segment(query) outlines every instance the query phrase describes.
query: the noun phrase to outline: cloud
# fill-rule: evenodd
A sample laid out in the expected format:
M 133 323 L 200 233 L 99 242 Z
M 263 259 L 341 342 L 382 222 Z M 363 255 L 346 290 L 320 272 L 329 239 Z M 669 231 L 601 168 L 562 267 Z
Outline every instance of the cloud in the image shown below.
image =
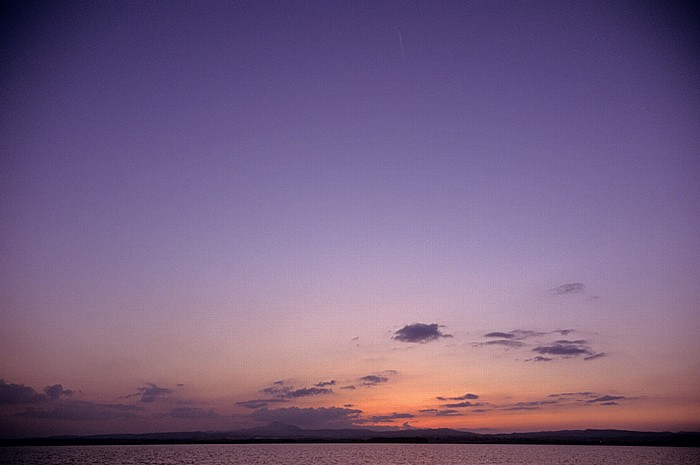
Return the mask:
M 378 415 L 370 417 L 367 421 L 373 423 L 382 423 L 391 422 L 396 419 L 408 419 L 415 418 L 415 415 L 408 413 L 398 413 L 394 412 L 390 415 Z
M 310 387 L 312 388 L 302 388 L 290 391 L 286 393 L 285 398 L 295 398 L 311 396 L 324 394 L 328 394 L 333 393 L 332 389 L 324 388 Z
M 549 345 L 539 346 L 532 350 L 543 355 L 551 355 L 568 357 L 573 356 L 587 355 L 590 356 L 595 354 L 587 345 L 587 341 L 583 340 L 570 341 L 566 340 L 559 340 Z
M 38 403 L 46 401 L 48 399 L 46 395 L 37 393 L 33 388 L 19 384 L 7 384 L 4 380 L 0 379 L 0 404 L 23 404 Z
M 137 388 L 137 393 L 126 395 L 121 398 L 129 398 L 136 397 L 140 396 L 140 402 L 146 403 L 150 403 L 167 396 L 172 393 L 172 390 L 166 388 L 162 388 L 153 383 L 147 383 L 146 382 L 147 386 Z
M 559 402 L 555 400 L 545 400 L 543 401 L 519 402 L 514 405 L 516 406 L 525 407 L 538 406 L 556 404 Z
M 63 389 L 62 385 L 58 384 L 50 386 L 45 386 L 43 394 L 36 392 L 33 388 L 24 385 L 11 383 L 7 384 L 4 380 L 0 379 L 0 404 L 29 404 L 46 402 L 59 400 L 63 396 L 69 396 L 73 394 L 73 391 Z
M 44 391 L 45 395 L 51 400 L 57 400 L 61 398 L 61 396 L 71 396 L 74 392 L 71 390 L 64 390 L 61 384 L 54 384 L 56 385 L 44 387 Z
M 382 383 L 388 382 L 388 378 L 376 375 L 368 375 L 360 378 L 361 381 L 363 381 L 363 385 L 369 386 L 373 386 Z
M 566 336 L 575 331 L 572 329 L 558 329 L 560 330 L 555 330 L 552 332 L 557 333 L 558 333 L 563 336 Z
M 496 345 L 503 346 L 509 348 L 519 348 L 525 345 L 525 343 L 515 340 L 501 339 L 497 339 L 499 340 L 494 340 L 476 344 L 478 346 L 489 346 Z
M 585 285 L 579 282 L 575 282 L 573 283 L 569 283 L 563 284 L 550 290 L 548 290 L 556 295 L 566 295 L 571 294 L 580 293 L 584 291 L 586 287 Z
M 245 408 L 252 409 L 258 409 L 263 407 L 267 407 L 269 403 L 273 403 L 288 402 L 288 400 L 284 399 L 255 399 L 249 400 L 237 402 L 236 401 L 236 405 L 239 405 Z
M 587 404 L 612 402 L 614 401 L 626 399 L 626 397 L 622 396 L 604 395 L 593 399 L 586 402 Z
M 138 416 L 133 412 L 138 411 L 138 407 L 131 406 L 120 404 L 115 404 L 101 405 L 86 401 L 69 401 L 71 402 L 60 403 L 53 408 L 47 410 L 30 408 L 23 412 L 17 413 L 16 416 L 38 419 L 47 419 L 77 421 L 84 421 L 89 420 L 101 421 L 122 418 L 134 418 Z
M 587 391 L 583 392 L 570 392 L 551 394 L 547 396 L 550 397 L 564 397 L 562 396 L 571 397 L 586 397 L 584 398 L 593 397 L 597 397 L 597 395 L 591 392 Z
M 346 386 L 340 387 L 340 389 L 349 390 L 356 390 L 356 386 L 352 385 L 350 385 Z
M 314 385 L 317 387 L 333 386 L 336 385 L 336 381 L 335 380 L 332 380 L 328 381 L 320 382 Z
M 464 415 L 457 410 L 451 409 L 445 409 L 443 410 L 438 410 L 435 414 L 435 416 L 462 416 Z
M 538 362 L 548 362 L 554 360 L 551 358 L 541 356 L 537 356 L 531 361 Z
M 221 415 L 218 414 L 212 409 L 207 410 L 202 408 L 188 407 L 182 407 L 180 408 L 175 408 L 165 415 L 166 416 L 178 419 L 196 419 L 219 418 Z
M 489 405 L 486 403 L 479 402 L 461 401 L 463 402 L 453 403 L 443 404 L 444 407 L 451 408 L 455 408 L 476 407 L 480 407 L 485 405 Z
M 464 395 L 456 397 L 447 397 L 439 396 L 435 398 L 442 401 L 454 400 L 456 401 L 467 400 L 472 400 L 480 398 L 478 397 L 480 396 L 470 393 Z
M 278 399 L 292 399 L 317 395 L 333 393 L 332 389 L 321 387 L 314 387 L 294 389 L 294 387 L 290 385 L 286 385 L 283 381 L 274 382 L 272 386 L 262 389 L 261 392 L 271 395 Z
M 362 410 L 336 407 L 305 408 L 291 407 L 270 410 L 263 408 L 256 411 L 251 414 L 252 418 L 260 421 L 271 422 L 278 422 L 303 427 L 334 427 L 338 428 L 351 426 L 360 419 Z
M 451 335 L 442 333 L 436 323 L 431 324 L 413 323 L 415 324 L 407 325 L 395 332 L 392 339 L 402 342 L 413 343 L 427 343 L 442 338 L 447 338 L 452 337 Z
M 585 356 L 584 361 L 589 361 L 604 357 L 608 356 L 607 355 L 606 353 L 602 352 L 601 353 L 597 353 L 586 357 Z
M 491 332 L 484 335 L 484 337 L 492 337 L 504 339 L 510 339 L 516 337 L 513 333 L 497 332 L 499 331 L 495 332 Z

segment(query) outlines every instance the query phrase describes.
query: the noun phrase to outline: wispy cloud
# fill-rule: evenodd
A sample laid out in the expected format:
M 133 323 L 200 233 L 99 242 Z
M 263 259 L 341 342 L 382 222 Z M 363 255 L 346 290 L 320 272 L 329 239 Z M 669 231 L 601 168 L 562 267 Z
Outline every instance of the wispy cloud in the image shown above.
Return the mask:
M 464 402 L 443 404 L 444 407 L 451 408 L 457 408 L 474 407 L 478 407 L 486 405 L 483 403 L 473 403 L 469 401 L 462 401 Z
M 279 399 L 275 398 L 273 399 L 255 399 L 237 402 L 235 404 L 245 408 L 252 409 L 257 409 L 268 406 L 271 403 L 276 403 L 289 402 L 285 399 Z
M 590 400 L 585 403 L 591 404 L 596 403 L 603 403 L 626 399 L 626 397 L 622 396 L 608 395 L 604 395 Z
M 413 343 L 427 343 L 442 338 L 449 338 L 453 335 L 445 334 L 439 330 L 439 325 L 435 323 L 431 324 L 413 323 L 415 324 L 407 325 L 395 332 L 392 339 L 402 342 Z
M 333 393 L 332 389 L 321 387 L 310 387 L 295 389 L 294 386 L 288 385 L 283 382 L 277 381 L 272 386 L 262 389 L 260 392 L 270 395 L 277 399 L 291 399 L 326 394 L 331 394 Z
M 319 387 L 332 386 L 336 385 L 336 381 L 334 380 L 329 380 L 331 381 L 326 381 L 320 382 L 314 385 L 314 386 Z
M 388 382 L 388 378 L 386 377 L 375 375 L 369 375 L 359 378 L 362 382 L 362 384 L 368 386 L 372 386 L 383 383 Z
M 448 401 L 452 400 L 456 401 L 467 400 L 474 400 L 479 398 L 479 396 L 475 394 L 469 393 L 468 393 L 461 396 L 454 397 L 450 397 L 438 396 L 435 398 L 442 401 Z
M 509 348 L 519 348 L 524 346 L 525 344 L 524 342 L 516 340 L 503 339 L 494 340 L 475 344 L 477 346 L 501 346 Z
M 154 383 L 146 383 L 146 386 L 137 388 L 138 392 L 121 397 L 124 398 L 140 397 L 140 402 L 145 403 L 150 403 L 168 396 L 172 393 L 171 389 L 159 387 Z
M 571 294 L 580 293 L 584 291 L 586 287 L 583 283 L 577 282 L 567 283 L 548 290 L 552 293 L 556 295 L 567 295 Z
M 424 409 L 419 411 L 419 413 L 427 414 L 433 416 L 438 416 L 442 417 L 451 416 L 464 416 L 459 410 L 453 409 L 445 409 L 441 410 L 437 409 Z
M 565 357 L 586 355 L 591 356 L 595 354 L 588 345 L 588 341 L 582 340 L 569 341 L 567 340 L 558 340 L 551 344 L 539 346 L 534 348 L 533 351 L 544 355 L 566 356 Z
M 415 418 L 415 415 L 408 413 L 398 413 L 394 412 L 390 415 L 378 415 L 370 417 L 367 421 L 371 423 L 381 423 L 392 422 L 397 419 L 408 419 Z

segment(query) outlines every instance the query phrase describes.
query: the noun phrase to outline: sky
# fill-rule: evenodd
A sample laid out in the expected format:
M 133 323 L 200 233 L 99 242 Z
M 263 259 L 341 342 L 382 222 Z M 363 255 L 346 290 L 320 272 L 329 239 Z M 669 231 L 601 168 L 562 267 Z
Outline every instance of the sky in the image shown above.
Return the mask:
M 700 73 L 696 12 L 674 2 L 519 1 L 336 1 L 128 2 L 3 2 L 0 52 L 0 437 L 240 429 L 278 421 L 306 428 L 454 428 L 479 432 L 604 428 L 700 431 Z

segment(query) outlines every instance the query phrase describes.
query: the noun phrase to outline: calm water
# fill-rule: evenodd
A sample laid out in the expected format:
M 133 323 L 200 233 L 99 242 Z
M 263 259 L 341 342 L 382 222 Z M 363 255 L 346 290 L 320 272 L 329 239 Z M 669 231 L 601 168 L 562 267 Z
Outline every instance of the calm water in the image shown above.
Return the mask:
M 417 465 L 487 465 L 531 464 L 554 465 L 590 465 L 613 464 L 656 465 L 700 464 L 700 449 L 683 448 L 585 446 L 501 445 L 488 445 L 346 444 L 314 444 L 294 445 L 268 444 L 264 445 L 197 445 L 155 446 L 88 446 L 0 448 L 0 463 L 41 465 L 76 464 L 178 465 L 193 464 L 209 465 L 218 464 L 264 464 L 268 465 L 351 464 L 380 465 L 394 464 Z

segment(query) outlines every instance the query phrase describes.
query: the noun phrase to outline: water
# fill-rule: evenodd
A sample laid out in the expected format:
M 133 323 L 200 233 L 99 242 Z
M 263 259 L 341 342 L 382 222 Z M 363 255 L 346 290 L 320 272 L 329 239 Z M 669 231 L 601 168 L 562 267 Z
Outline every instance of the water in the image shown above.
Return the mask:
M 589 465 L 612 464 L 659 465 L 700 464 L 700 449 L 691 448 L 597 446 L 523 445 L 494 445 L 470 444 L 466 445 L 372 444 L 246 444 L 242 445 L 179 445 L 16 447 L 0 448 L 0 464 L 57 465 L 71 464 L 176 465 L 196 464 L 200 465 L 229 464 L 301 465 L 320 464 L 407 465 L 509 465 L 513 464 L 550 465 Z

